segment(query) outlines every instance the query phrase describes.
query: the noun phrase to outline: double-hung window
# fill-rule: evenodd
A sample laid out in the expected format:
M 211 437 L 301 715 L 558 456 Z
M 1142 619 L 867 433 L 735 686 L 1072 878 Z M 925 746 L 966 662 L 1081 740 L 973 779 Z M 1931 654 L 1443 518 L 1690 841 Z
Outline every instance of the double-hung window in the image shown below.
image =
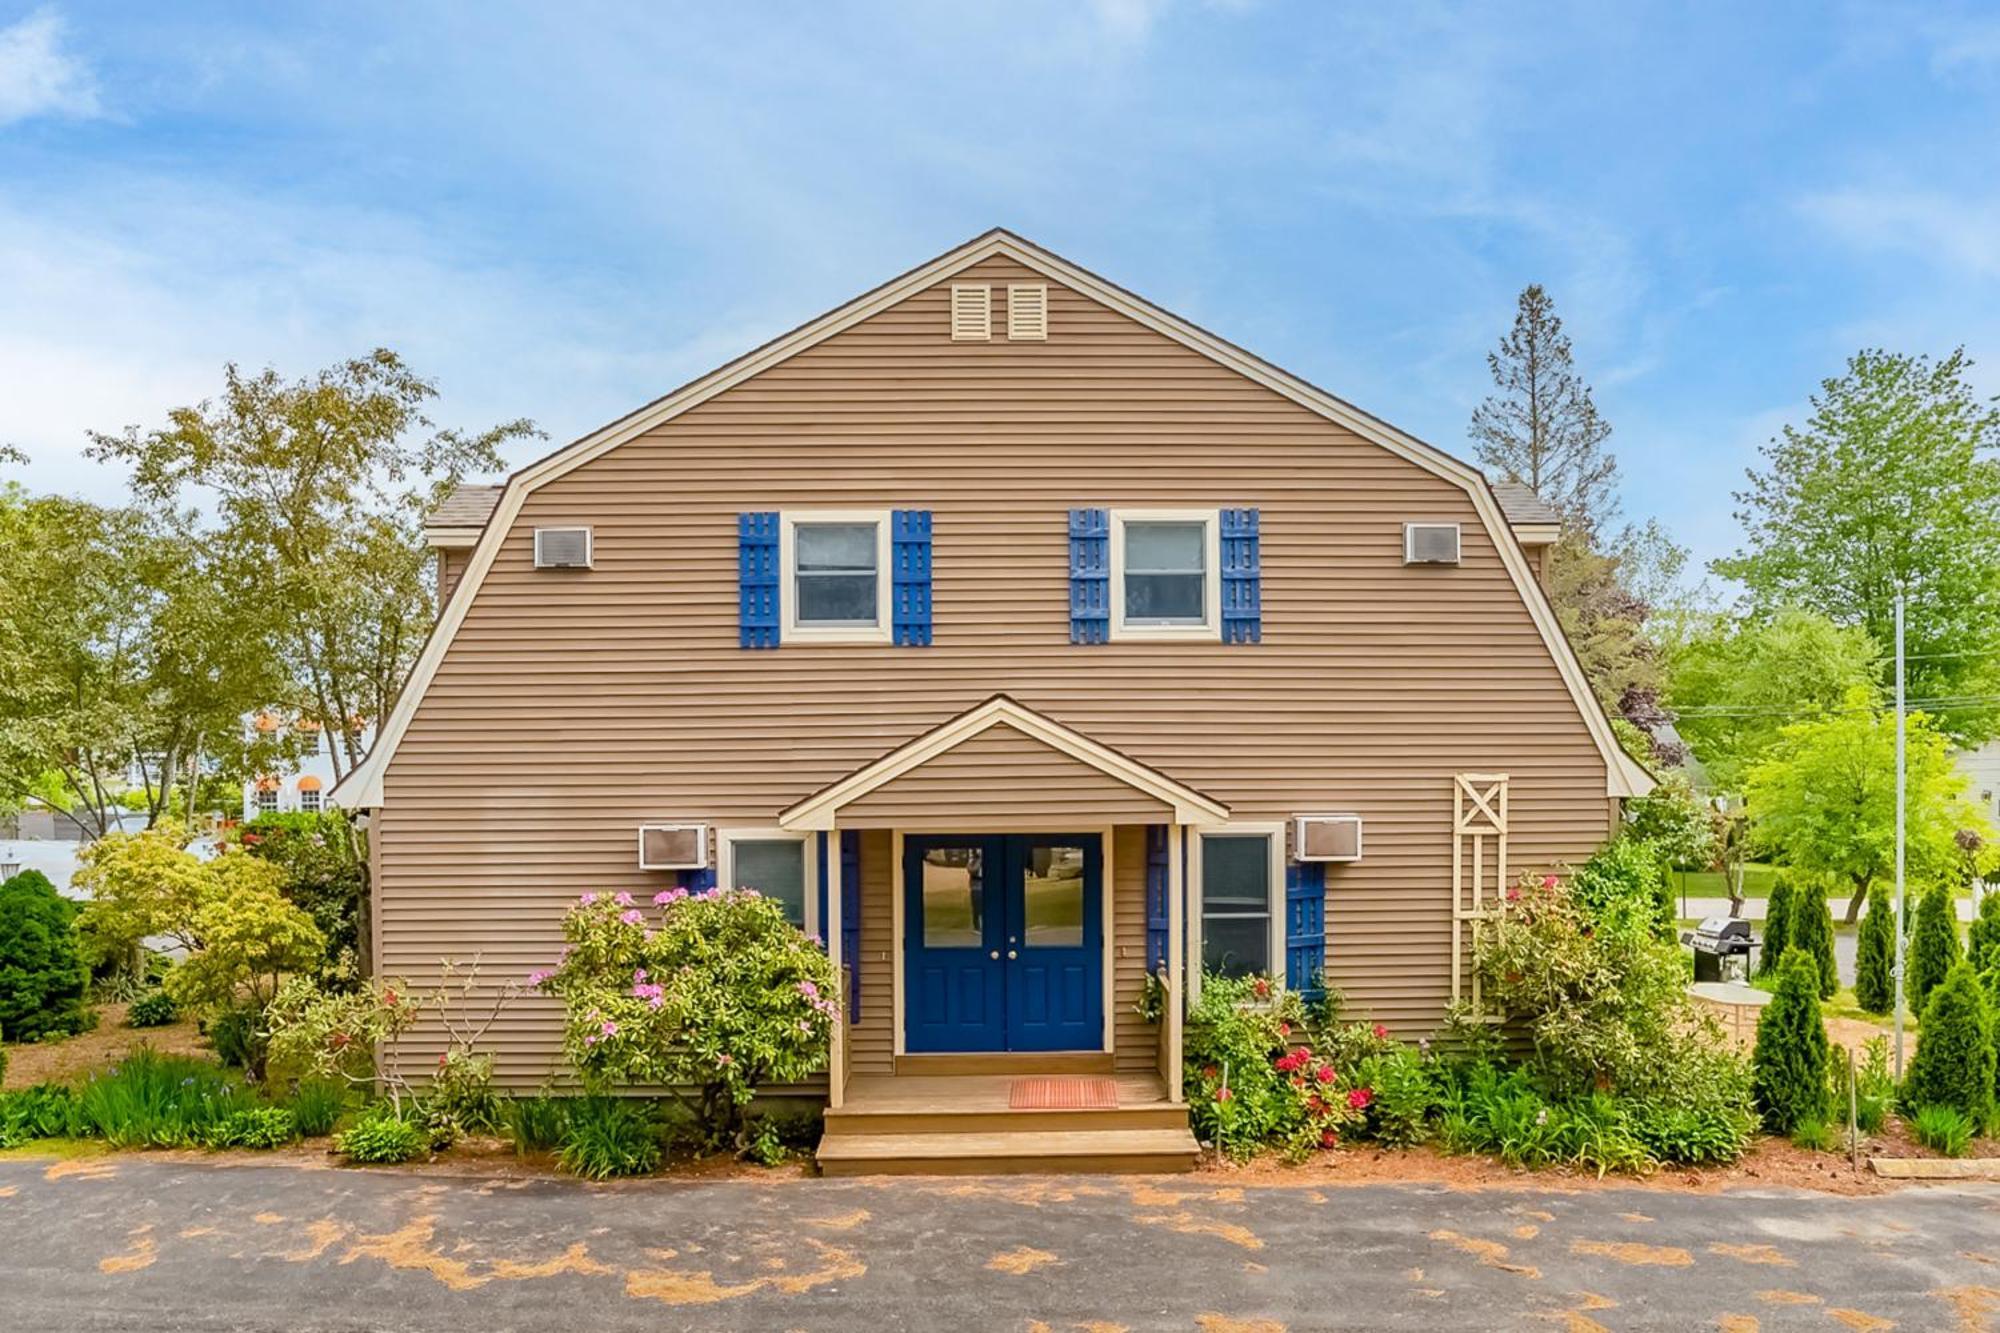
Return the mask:
M 781 531 L 783 574 L 783 641 L 884 643 L 891 642 L 889 514 L 885 511 L 801 511 L 783 513 Z
M 1283 827 L 1227 826 L 1221 830 L 1200 833 L 1196 865 L 1202 969 L 1231 977 L 1277 972 L 1282 965 Z
M 726 887 L 751 889 L 778 902 L 792 923 L 812 934 L 818 930 L 814 835 L 768 830 L 723 830 L 718 831 L 719 883 Z
M 1114 510 L 1111 514 L 1111 634 L 1114 639 L 1220 639 L 1221 599 L 1217 510 Z

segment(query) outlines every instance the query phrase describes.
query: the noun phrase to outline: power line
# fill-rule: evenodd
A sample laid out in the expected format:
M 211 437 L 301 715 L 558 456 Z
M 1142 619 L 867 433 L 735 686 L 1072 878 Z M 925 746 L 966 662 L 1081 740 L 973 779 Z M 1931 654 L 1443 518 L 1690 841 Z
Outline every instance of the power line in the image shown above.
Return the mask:
M 1702 705 L 1674 708 L 1669 705 L 1676 718 L 1727 718 L 1804 717 L 1887 712 L 1889 707 L 1876 705 L 1827 707 L 1812 705 L 1800 705 L 1785 707 L 1766 707 L 1750 705 Z M 1920 709 L 1952 709 L 2000 705 L 2000 694 L 1965 694 L 1912 699 L 1906 700 L 1906 707 Z

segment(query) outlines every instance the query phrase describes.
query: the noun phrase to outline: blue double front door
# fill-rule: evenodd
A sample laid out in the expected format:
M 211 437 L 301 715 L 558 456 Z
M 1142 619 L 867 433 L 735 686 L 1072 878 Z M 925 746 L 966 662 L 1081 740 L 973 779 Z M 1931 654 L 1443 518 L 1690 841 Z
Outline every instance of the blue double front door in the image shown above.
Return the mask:
M 906 1049 L 911 1052 L 1094 1051 L 1103 1049 L 1102 845 L 1098 834 L 1039 835 L 908 835 L 904 841 Z

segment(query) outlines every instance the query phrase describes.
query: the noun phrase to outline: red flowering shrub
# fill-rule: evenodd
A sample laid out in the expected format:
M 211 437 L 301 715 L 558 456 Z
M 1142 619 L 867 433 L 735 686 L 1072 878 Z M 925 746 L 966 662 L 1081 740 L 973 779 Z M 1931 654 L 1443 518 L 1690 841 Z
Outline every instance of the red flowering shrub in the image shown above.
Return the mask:
M 1197 1135 L 1233 1156 L 1246 1157 L 1263 1147 L 1277 1147 L 1294 1159 L 1336 1146 L 1363 1117 L 1342 1081 L 1339 1062 L 1306 1046 L 1292 1047 L 1290 1036 L 1306 1027 L 1300 998 L 1269 978 L 1232 979 L 1208 975 L 1186 1033 L 1186 1076 L 1191 1113 Z

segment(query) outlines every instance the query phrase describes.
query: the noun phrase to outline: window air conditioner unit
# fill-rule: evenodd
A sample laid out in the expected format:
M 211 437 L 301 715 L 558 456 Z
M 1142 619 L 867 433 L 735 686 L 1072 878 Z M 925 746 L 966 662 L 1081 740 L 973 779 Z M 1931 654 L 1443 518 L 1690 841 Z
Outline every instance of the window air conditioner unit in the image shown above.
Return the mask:
M 1411 522 L 1404 525 L 1405 549 L 1404 564 L 1424 564 L 1457 565 L 1461 559 L 1461 536 L 1459 523 L 1425 523 Z
M 708 829 L 706 824 L 647 824 L 639 827 L 639 868 L 643 870 L 686 870 L 701 869 L 707 867 Z
M 1359 862 L 1362 858 L 1362 818 L 1357 814 L 1299 815 L 1296 820 L 1296 859 L 1301 862 Z
M 553 527 L 534 529 L 534 564 L 537 569 L 586 569 L 591 566 L 592 550 L 592 536 L 590 527 Z

